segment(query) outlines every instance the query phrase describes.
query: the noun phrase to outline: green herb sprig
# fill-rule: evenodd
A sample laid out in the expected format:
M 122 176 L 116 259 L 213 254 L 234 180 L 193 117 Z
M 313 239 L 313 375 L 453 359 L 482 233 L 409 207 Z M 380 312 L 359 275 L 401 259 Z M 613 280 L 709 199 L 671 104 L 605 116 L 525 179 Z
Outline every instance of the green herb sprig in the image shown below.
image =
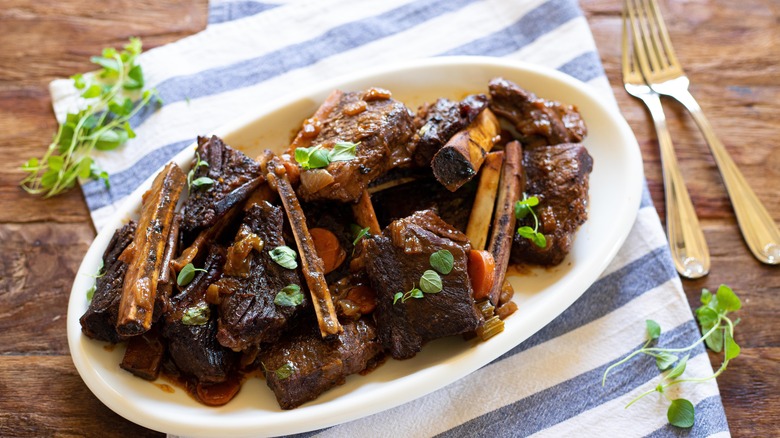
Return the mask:
M 361 143 L 343 142 L 336 142 L 332 150 L 326 150 L 320 145 L 315 147 L 303 148 L 297 148 L 294 155 L 295 161 L 299 163 L 304 170 L 323 168 L 328 166 L 332 162 L 353 160 L 356 156 L 356 147 Z
M 101 259 L 99 267 L 96 274 L 93 275 L 89 274 L 85 274 L 96 280 L 90 288 L 86 292 L 87 301 L 91 302 L 94 296 L 95 291 L 96 293 L 97 280 L 105 275 L 106 271 L 104 269 L 104 264 Z
M 297 259 L 296 261 L 297 256 L 296 252 L 291 248 L 287 246 L 278 246 L 270 251 L 269 254 L 272 260 L 281 266 L 287 269 L 296 269 L 298 266 Z
M 205 269 L 195 268 L 192 263 L 188 263 L 188 264 L 184 266 L 177 276 L 177 284 L 180 286 L 186 286 L 194 279 L 196 272 L 207 272 Z
M 351 230 L 354 237 L 353 246 L 356 246 L 359 241 L 364 237 L 370 234 L 370 227 L 361 228 L 356 224 L 351 224 Z
M 277 305 L 281 306 L 294 307 L 301 304 L 303 301 L 303 295 L 300 288 L 297 284 L 289 284 L 283 288 L 275 297 L 274 302 Z
M 287 362 L 274 371 L 275 376 L 279 380 L 284 380 L 290 377 L 294 372 L 295 368 L 291 362 Z
M 85 108 L 77 112 L 68 114 L 42 158 L 31 158 L 20 167 L 27 175 L 19 185 L 29 193 L 46 197 L 52 197 L 74 187 L 78 178 L 101 179 L 109 188 L 109 175 L 97 166 L 91 155 L 94 150 L 109 151 L 117 148 L 136 136 L 128 121 L 152 100 L 161 102 L 156 90 L 144 90 L 136 103 L 125 92 L 136 92 L 144 87 L 143 69 L 135 62 L 142 49 L 141 39 L 131 38 L 129 43 L 120 52 L 113 48 L 104 49 L 101 56 L 92 56 L 91 61 L 102 68 L 94 79 L 89 80 L 79 73 L 71 77 L 76 88 L 81 91 L 81 95 L 88 103 Z
M 682 348 L 649 347 L 650 343 L 659 338 L 661 333 L 661 326 L 653 320 L 646 320 L 647 342 L 640 348 L 606 369 L 601 384 L 605 384 L 607 376 L 612 369 L 625 363 L 641 353 L 655 358 L 657 367 L 662 371 L 672 368 L 661 380 L 657 386 L 641 394 L 628 403 L 627 408 L 646 396 L 655 392 L 660 393 L 671 402 L 667 412 L 667 418 L 670 424 L 683 428 L 689 428 L 693 426 L 695 418 L 695 406 L 688 400 L 683 398 L 671 399 L 666 391 L 672 386 L 687 382 L 700 383 L 716 378 L 727 369 L 729 362 L 740 355 L 740 348 L 734 339 L 734 327 L 740 320 L 733 321 L 726 315 L 741 308 L 741 301 L 731 288 L 725 285 L 721 285 L 714 296 L 708 289 L 703 289 L 701 299 L 702 306 L 696 309 L 695 313 L 703 334 L 699 339 L 689 346 Z M 680 378 L 684 372 L 690 355 L 688 353 L 680 360 L 677 355 L 691 350 L 702 342 L 715 352 L 724 352 L 724 359 L 719 369 L 711 375 L 703 378 Z
M 443 291 L 443 282 L 439 272 L 445 275 L 451 272 L 453 268 L 454 258 L 450 251 L 446 250 L 440 250 L 429 256 L 429 262 L 435 270 L 426 270 L 421 276 L 419 283 L 419 287 L 413 286 L 408 292 L 397 292 L 393 297 L 393 306 L 400 300 L 402 304 L 412 298 L 418 299 L 423 298 L 425 294 L 434 294 Z
M 187 325 L 203 325 L 209 322 L 210 316 L 210 307 L 206 302 L 202 302 L 194 306 L 187 308 L 184 313 L 181 320 L 182 324 Z
M 196 163 L 192 167 L 187 175 L 187 182 L 189 190 L 197 189 L 201 187 L 206 187 L 210 186 L 214 184 L 214 180 L 208 177 L 204 176 L 193 180 L 195 174 L 200 167 L 209 167 L 209 163 L 206 161 L 201 159 L 198 152 L 196 152 Z
M 545 248 L 547 245 L 546 239 L 543 234 L 538 232 L 539 224 L 538 218 L 532 207 L 539 205 L 539 199 L 535 196 L 529 197 L 523 192 L 523 199 L 516 202 L 515 207 L 515 215 L 518 220 L 524 219 L 529 214 L 531 214 L 534 220 L 534 227 L 526 226 L 519 227 L 517 233 L 521 236 L 530 240 L 536 245 L 541 248 Z
M 423 298 L 424 294 L 420 289 L 413 285 L 413 288 L 406 292 L 398 292 L 393 296 L 393 301 L 394 306 L 399 300 L 404 303 L 411 298 Z
M 431 267 L 441 274 L 445 275 L 449 274 L 452 270 L 454 265 L 454 257 L 449 250 L 444 249 L 435 252 L 430 256 L 429 261 Z

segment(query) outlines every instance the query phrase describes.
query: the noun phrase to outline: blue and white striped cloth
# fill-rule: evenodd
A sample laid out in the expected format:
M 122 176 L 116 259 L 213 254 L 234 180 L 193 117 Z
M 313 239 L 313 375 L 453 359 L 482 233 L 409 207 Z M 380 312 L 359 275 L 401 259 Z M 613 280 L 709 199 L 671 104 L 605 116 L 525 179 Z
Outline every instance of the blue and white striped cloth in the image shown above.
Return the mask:
M 290 88 L 390 62 L 442 55 L 476 55 L 505 57 L 552 67 L 576 77 L 597 89 L 607 101 L 615 102 L 588 26 L 575 0 L 385 0 L 315 0 L 282 1 L 211 0 L 209 26 L 203 32 L 142 54 L 141 59 L 149 85 L 157 87 L 166 106 L 140 114 L 131 122 L 139 135 L 123 148 L 97 156 L 97 163 L 111 174 L 111 190 L 98 181 L 81 185 L 96 227 L 100 228 L 128 194 L 165 162 L 193 141 L 196 135 L 209 132 L 239 115 L 239 110 L 281 97 Z M 600 376 L 609 365 L 639 346 L 644 337 L 644 319 L 655 319 L 664 329 L 662 345 L 684 346 L 698 339 L 699 333 L 671 261 L 661 223 L 646 193 L 637 220 L 623 248 L 599 280 L 572 306 L 540 332 L 500 358 L 463 379 L 425 397 L 381 413 L 302 436 L 344 437 L 483 436 L 729 436 L 728 428 L 716 382 L 675 387 L 696 405 L 696 426 L 686 431 L 667 425 L 666 402 L 652 395 L 629 409 L 623 409 L 629 400 L 657 384 L 659 373 L 653 360 L 636 360 L 612 374 L 603 388 Z M 79 103 L 70 82 L 62 80 L 51 83 L 55 112 L 60 117 Z M 694 350 L 686 372 L 700 377 L 713 373 L 703 347 Z

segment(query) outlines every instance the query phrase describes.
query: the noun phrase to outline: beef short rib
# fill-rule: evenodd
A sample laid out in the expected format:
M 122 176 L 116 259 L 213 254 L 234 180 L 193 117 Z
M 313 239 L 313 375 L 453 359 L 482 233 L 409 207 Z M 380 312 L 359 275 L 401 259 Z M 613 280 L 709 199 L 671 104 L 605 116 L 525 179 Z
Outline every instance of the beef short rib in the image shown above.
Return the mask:
M 80 319 L 83 334 L 93 339 L 114 343 L 126 339 L 117 333 L 116 326 L 124 279 L 128 264 L 118 259 L 121 254 L 132 241 L 136 230 L 136 224 L 133 220 L 116 230 L 102 257 L 103 267 L 96 280 L 94 293 L 88 309 Z
M 211 226 L 233 206 L 245 200 L 249 195 L 262 181 L 260 166 L 253 160 L 240 151 L 231 148 L 215 135 L 211 137 L 199 137 L 197 152 L 201 161 L 208 162 L 207 166 L 199 166 L 191 177 L 190 182 L 202 177 L 210 178 L 214 184 L 190 188 L 190 195 L 183 207 L 182 212 L 181 232 L 184 238 L 185 245 L 190 243 L 198 231 Z M 197 165 L 193 159 L 193 166 Z
M 520 135 L 519 139 L 526 148 L 541 145 L 551 145 L 563 143 L 582 141 L 587 134 L 587 128 L 576 107 L 538 98 L 535 94 L 520 88 L 517 84 L 502 78 L 494 78 L 489 84 L 491 100 L 490 107 L 495 114 L 508 120 L 515 128 Z
M 539 197 L 539 205 L 533 208 L 539 219 L 539 231 L 545 235 L 547 245 L 544 249 L 537 246 L 529 240 L 515 233 L 511 254 L 511 263 L 528 263 L 552 266 L 561 263 L 570 250 L 577 230 L 587 219 L 589 176 L 592 169 L 593 161 L 583 144 L 561 144 L 559 145 L 535 148 L 524 152 L 523 165 L 526 176 L 526 195 Z M 530 215 L 517 223 L 517 227 L 526 226 L 534 227 L 533 219 Z
M 413 357 L 426 342 L 438 338 L 474 331 L 482 322 L 474 303 L 471 285 L 467 272 L 467 252 L 470 248 L 467 237 L 442 220 L 429 209 L 392 222 L 381 235 L 363 239 L 367 273 L 377 296 L 378 304 L 374 314 L 383 348 L 395 359 L 405 359 Z M 447 249 L 454 256 L 454 267 L 449 274 L 441 275 L 443 289 L 437 293 L 426 294 L 421 298 L 411 298 L 404 302 L 399 300 L 394 304 L 394 295 L 399 292 L 405 292 L 419 286 L 421 275 L 430 268 L 429 258 L 435 251 Z
M 446 222 L 461 231 L 465 232 L 476 193 L 477 181 L 469 182 L 455 192 L 449 191 L 433 177 L 424 177 L 410 183 L 399 185 L 373 194 L 372 199 L 380 226 L 386 226 L 393 221 L 410 215 L 417 211 L 426 210 L 432 210 Z M 419 194 L 425 192 L 425 197 Z
M 281 408 L 292 409 L 315 398 L 332 387 L 343 384 L 347 375 L 360 372 L 375 365 L 382 357 L 382 348 L 377 338 L 377 333 L 373 322 L 368 317 L 354 321 L 342 322 L 343 332 L 333 338 L 323 339 L 315 325 L 301 326 L 278 342 L 261 351 L 258 357 L 265 374 L 267 384 L 273 391 Z
M 167 341 L 169 354 L 178 369 L 186 376 L 194 379 L 199 383 L 217 383 L 226 381 L 233 374 L 238 358 L 237 354 L 219 344 L 216 337 L 218 324 L 216 307 L 207 305 L 205 300 L 207 287 L 220 278 L 225 259 L 223 248 L 212 246 L 204 267 L 207 272 L 199 272 L 181 293 L 171 298 L 171 309 L 165 314 L 162 334 Z M 193 318 L 193 309 L 208 307 L 208 313 L 200 320 Z
M 219 282 L 220 295 L 225 295 L 220 304 L 219 329 L 216 337 L 223 346 L 239 351 L 255 346 L 262 342 L 273 342 L 278 339 L 287 325 L 287 321 L 308 304 L 307 294 L 303 290 L 304 302 L 297 306 L 282 306 L 274 303 L 275 296 L 285 287 L 292 284 L 303 287 L 299 269 L 287 269 L 272 260 L 270 251 L 285 244 L 283 237 L 284 214 L 281 208 L 262 201 L 250 207 L 246 214 L 234 244 L 228 252 L 228 266 L 232 267 L 225 270 L 225 274 Z M 237 245 L 242 245 L 241 239 L 252 239 L 254 235 L 262 241 L 262 250 L 247 248 L 250 253 L 243 253 L 237 249 Z
M 439 98 L 432 104 L 424 104 L 418 110 L 414 122 L 417 133 L 414 137 L 415 149 L 413 158 L 415 166 L 429 166 L 433 157 L 439 149 L 447 143 L 453 135 L 465 128 L 487 107 L 488 99 L 484 94 L 468 95 L 460 102 L 453 101 L 445 98 Z
M 345 161 L 332 162 L 324 169 L 332 176 L 333 181 L 324 186 L 302 184 L 297 190 L 298 196 L 304 201 L 327 200 L 336 200 L 344 202 L 355 202 L 362 196 L 363 191 L 371 181 L 391 168 L 410 163 L 412 154 L 410 139 L 414 132 L 413 115 L 404 104 L 391 98 L 389 92 L 373 88 L 363 92 L 351 92 L 341 93 L 338 103 L 329 108 L 318 133 L 311 143 L 311 147 L 321 147 L 327 150 L 332 150 L 335 144 L 341 142 L 357 143 L 355 158 Z M 306 178 L 303 169 L 301 177 L 303 182 Z

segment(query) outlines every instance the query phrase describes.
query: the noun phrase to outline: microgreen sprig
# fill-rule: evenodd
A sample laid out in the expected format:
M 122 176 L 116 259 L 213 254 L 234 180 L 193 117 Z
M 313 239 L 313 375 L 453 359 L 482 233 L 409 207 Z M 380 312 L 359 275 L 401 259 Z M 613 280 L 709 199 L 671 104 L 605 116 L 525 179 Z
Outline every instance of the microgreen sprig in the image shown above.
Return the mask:
M 393 296 L 393 301 L 394 306 L 399 300 L 404 303 L 411 298 L 423 298 L 423 293 L 418 287 L 414 287 L 406 292 L 398 292 Z
M 688 428 L 693 426 L 695 417 L 695 407 L 690 401 L 683 398 L 671 399 L 666 392 L 668 388 L 685 382 L 699 383 L 714 379 L 726 370 L 729 362 L 740 354 L 740 348 L 734 339 L 734 327 L 739 320 L 733 321 L 726 315 L 741 308 L 741 301 L 731 288 L 725 285 L 721 285 L 714 296 L 707 288 L 702 291 L 701 301 L 702 305 L 695 312 L 703 334 L 699 339 L 687 347 L 679 348 L 649 347 L 651 343 L 660 337 L 661 329 L 659 324 L 651 320 L 646 320 L 647 342 L 640 348 L 606 369 L 601 384 L 605 384 L 607 376 L 611 370 L 627 362 L 639 354 L 644 354 L 655 358 L 657 367 L 662 371 L 671 369 L 654 388 L 639 395 L 627 404 L 626 409 L 646 396 L 656 392 L 661 394 L 671 402 L 667 412 L 667 420 L 674 426 Z M 719 369 L 710 376 L 699 378 L 679 378 L 684 372 L 690 355 L 686 354 L 681 360 L 677 355 L 691 350 L 703 342 L 714 352 L 724 352 L 724 359 Z
M 196 152 L 196 158 L 195 163 L 190 170 L 187 175 L 187 183 L 190 190 L 199 188 L 203 186 L 208 186 L 213 185 L 214 181 L 210 177 L 203 176 L 193 180 L 194 177 L 197 171 L 200 167 L 209 167 L 209 163 L 206 161 L 201 159 L 198 152 Z
M 74 187 L 78 178 L 100 179 L 109 187 L 109 174 L 98 167 L 91 155 L 93 150 L 108 151 L 115 149 L 136 136 L 129 123 L 130 119 L 154 99 L 160 102 L 157 90 L 144 90 L 136 103 L 126 95 L 142 89 L 144 85 L 144 76 L 140 65 L 135 63 L 142 50 L 141 39 L 132 38 L 122 51 L 111 48 L 104 49 L 101 56 L 92 57 L 90 61 L 102 67 L 95 79 L 88 79 L 79 74 L 72 76 L 73 84 L 87 104 L 85 108 L 67 115 L 43 157 L 30 159 L 20 167 L 27 175 L 20 183 L 21 187 L 29 193 L 46 197 L 54 196 Z
M 296 284 L 289 284 L 283 288 L 276 294 L 274 301 L 275 304 L 281 306 L 294 307 L 301 304 L 303 301 L 303 295 L 300 287 Z
M 211 314 L 209 305 L 205 302 L 201 302 L 186 309 L 183 314 L 181 320 L 182 324 L 191 326 L 198 325 L 203 325 L 208 323 Z
M 207 272 L 207 270 L 199 268 L 195 268 L 192 263 L 188 263 L 188 264 L 184 266 L 177 276 L 177 284 L 180 286 L 185 286 L 189 284 L 194 279 L 196 272 Z
M 343 142 L 337 142 L 331 150 L 326 150 L 320 145 L 313 147 L 306 148 L 300 147 L 295 150 L 294 158 L 301 166 L 305 170 L 323 168 L 328 166 L 332 162 L 353 160 L 356 156 L 356 147 L 361 143 Z
M 353 246 L 357 246 L 357 243 L 364 237 L 370 234 L 370 227 L 361 228 L 356 224 L 351 224 L 351 230 L 354 237 Z
M 275 248 L 270 251 L 269 254 L 272 260 L 281 266 L 287 269 L 296 269 L 298 266 L 297 259 L 296 261 L 297 256 L 296 252 L 291 248 L 285 245 L 283 245 Z
M 432 254 L 429 258 L 429 262 L 435 270 L 426 270 L 421 276 L 419 282 L 419 287 L 413 286 L 408 292 L 397 292 L 393 297 L 393 304 L 395 305 L 400 300 L 402 304 L 411 298 L 421 299 L 426 294 L 435 294 L 443 291 L 443 283 L 438 271 L 445 275 L 452 271 L 454 258 L 448 250 L 441 250 Z
M 517 233 L 521 236 L 530 240 L 540 248 L 545 248 L 547 244 L 545 236 L 541 233 L 538 232 L 539 224 L 538 218 L 532 207 L 539 205 L 539 199 L 535 196 L 529 197 L 523 192 L 523 199 L 516 202 L 515 207 L 515 215 L 518 220 L 524 219 L 529 214 L 531 214 L 534 220 L 534 227 L 524 226 L 518 228 Z

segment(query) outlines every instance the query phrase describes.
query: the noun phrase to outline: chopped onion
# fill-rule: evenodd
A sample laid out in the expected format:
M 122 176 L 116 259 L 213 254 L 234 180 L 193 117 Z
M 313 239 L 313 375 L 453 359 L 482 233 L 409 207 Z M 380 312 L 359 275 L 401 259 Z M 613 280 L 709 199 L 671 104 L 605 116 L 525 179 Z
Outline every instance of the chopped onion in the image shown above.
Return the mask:
M 301 184 L 307 193 L 314 193 L 331 184 L 335 181 L 333 177 L 326 169 L 309 169 L 301 172 L 300 177 Z

